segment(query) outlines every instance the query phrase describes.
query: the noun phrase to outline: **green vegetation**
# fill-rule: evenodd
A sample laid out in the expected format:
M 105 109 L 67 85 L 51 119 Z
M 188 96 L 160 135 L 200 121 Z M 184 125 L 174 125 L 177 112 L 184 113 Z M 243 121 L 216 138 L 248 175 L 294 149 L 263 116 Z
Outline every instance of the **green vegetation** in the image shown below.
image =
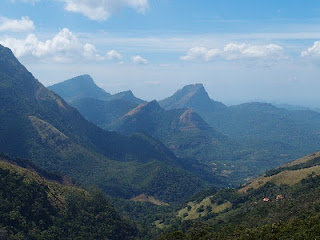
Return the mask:
M 320 175 L 319 157 L 320 153 L 318 152 L 302 158 L 288 164 L 283 165 L 283 166 L 266 172 L 264 175 L 257 178 L 248 183 L 244 187 L 239 189 L 239 192 L 244 193 L 252 189 L 256 189 L 270 182 L 274 183 L 277 185 L 285 184 L 288 185 L 293 185 L 300 182 L 303 179 L 307 178 L 308 176 L 313 174 Z
M 213 201 L 211 196 L 205 198 L 199 203 L 189 202 L 186 207 L 178 211 L 178 216 L 182 218 L 183 220 L 187 220 L 198 219 L 196 218 L 207 216 L 208 214 L 215 213 L 219 213 L 224 211 L 232 207 L 232 204 L 229 202 L 224 202 L 220 204 L 217 203 Z
M 2 156 L 0 162 L 0 239 L 14 240 L 17 239 L 80 239 L 103 239 L 107 237 L 109 239 L 134 239 L 137 233 L 136 227 L 131 223 L 119 216 L 119 215 L 101 193 L 97 191 L 90 193 L 85 191 L 71 186 L 61 185 L 56 182 L 48 181 L 36 172 L 23 168 L 8 162 L 15 162 L 15 160 Z M 24 160 L 18 160 L 19 164 Z
M 266 177 L 275 175 L 283 171 L 287 171 L 300 170 L 306 168 L 308 168 L 320 165 L 320 157 L 316 157 L 315 159 L 313 156 L 312 160 L 305 162 L 300 163 L 293 165 L 285 166 L 268 171 L 265 174 Z
M 161 141 L 177 155 L 186 158 L 194 158 L 203 162 L 207 162 L 218 161 L 224 154 L 231 152 L 230 146 L 233 144 L 228 138 L 215 131 L 205 122 L 201 118 L 198 114 L 190 110 L 176 110 L 166 111 L 161 108 L 155 100 L 133 110 L 109 127 L 109 129 L 117 131 L 124 134 L 130 134 L 134 132 L 144 132 L 156 138 Z
M 201 118 L 198 114 L 189 109 L 182 109 L 166 111 L 162 109 L 156 101 L 143 104 L 132 110 L 109 126 L 108 129 L 116 131 L 123 134 L 131 134 L 135 132 L 141 132 L 146 133 L 159 140 L 165 144 L 169 148 L 178 156 L 189 160 L 189 165 L 193 167 L 193 172 L 207 181 L 213 183 L 217 186 L 227 186 L 231 183 L 235 183 L 232 171 L 227 172 L 228 167 L 223 165 L 225 159 L 229 157 L 230 162 L 238 156 L 239 145 L 229 139 L 213 129 L 205 122 Z M 218 163 L 215 167 L 211 166 L 212 162 Z M 198 161 L 190 162 L 191 158 Z M 212 175 L 213 168 L 216 169 Z
M 176 235 L 183 239 L 203 240 L 204 239 L 317 239 L 320 235 L 319 229 L 320 211 L 320 172 L 316 173 L 314 172 L 300 180 L 299 176 L 295 184 L 276 184 L 271 180 L 255 189 L 251 188 L 245 194 L 241 193 L 236 189 L 213 191 L 205 198 L 201 201 L 197 200 L 191 204 L 187 204 L 192 207 L 180 210 L 179 215 L 187 210 L 193 210 L 192 206 L 197 206 L 198 212 L 205 212 L 207 208 L 205 206 L 213 202 L 217 203 L 230 202 L 233 207 L 216 214 L 204 214 L 195 220 L 191 221 L 186 219 L 181 222 L 171 219 L 166 228 L 166 233 L 159 239 L 175 239 L 171 237 Z M 305 167 L 300 169 L 301 170 L 317 167 L 317 159 L 320 153 L 316 153 L 287 165 L 293 166 L 301 166 L 301 162 Z M 292 180 L 296 177 L 295 172 L 298 170 L 287 170 L 284 164 L 281 174 L 285 172 L 292 173 L 292 176 L 288 175 Z M 267 197 L 270 201 L 263 201 Z

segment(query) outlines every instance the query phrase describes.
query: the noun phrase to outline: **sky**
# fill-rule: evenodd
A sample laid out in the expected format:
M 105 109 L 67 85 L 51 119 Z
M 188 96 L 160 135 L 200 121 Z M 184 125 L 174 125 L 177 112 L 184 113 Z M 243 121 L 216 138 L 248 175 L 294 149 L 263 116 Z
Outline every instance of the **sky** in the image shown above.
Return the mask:
M 98 85 L 111 94 L 131 89 L 136 96 L 146 100 L 160 100 L 171 95 L 178 89 L 188 84 L 203 83 L 211 98 L 229 104 L 236 104 L 252 101 L 263 101 L 275 103 L 285 103 L 315 107 L 320 107 L 320 43 L 320 0 L 186 0 L 1 0 L 0 17 L 0 44 L 11 48 L 15 55 L 42 84 L 48 86 L 82 74 L 90 74 Z

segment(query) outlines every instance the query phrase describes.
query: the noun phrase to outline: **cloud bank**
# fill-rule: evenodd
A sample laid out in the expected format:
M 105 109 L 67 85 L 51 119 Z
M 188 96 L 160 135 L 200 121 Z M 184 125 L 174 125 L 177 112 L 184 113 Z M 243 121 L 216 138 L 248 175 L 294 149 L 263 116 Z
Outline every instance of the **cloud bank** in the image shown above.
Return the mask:
M 68 62 L 80 58 L 90 60 L 102 60 L 98 53 L 94 45 L 87 43 L 82 43 L 68 28 L 64 28 L 57 34 L 51 39 L 44 41 L 40 41 L 35 34 L 30 34 L 24 39 L 18 39 L 9 37 L 2 40 L 0 40 L 1 44 L 12 49 L 16 57 L 24 57 L 24 56 L 37 58 L 43 60 L 51 60 L 57 62 Z
M 118 61 L 123 63 L 123 55 L 113 49 L 101 55 L 93 43 L 84 42 L 80 39 L 67 28 L 65 28 L 60 31 L 51 39 L 43 41 L 39 40 L 36 34 L 28 34 L 26 38 L 22 39 L 18 39 L 13 37 L 8 37 L 0 38 L 0 44 L 10 48 L 17 58 L 25 57 L 25 58 L 47 62 L 69 63 L 76 62 L 90 62 L 113 61 Z M 148 60 L 138 55 L 131 58 L 133 64 L 144 65 L 148 64 Z
M 180 57 L 180 59 L 186 61 L 199 60 L 207 62 L 211 61 L 217 58 L 228 60 L 250 59 L 265 58 L 283 58 L 283 49 L 281 46 L 274 44 L 263 45 L 259 45 L 240 43 L 242 44 L 234 43 L 230 43 L 221 48 L 222 49 L 216 48 L 210 49 L 203 47 L 194 47 L 188 50 L 185 56 Z

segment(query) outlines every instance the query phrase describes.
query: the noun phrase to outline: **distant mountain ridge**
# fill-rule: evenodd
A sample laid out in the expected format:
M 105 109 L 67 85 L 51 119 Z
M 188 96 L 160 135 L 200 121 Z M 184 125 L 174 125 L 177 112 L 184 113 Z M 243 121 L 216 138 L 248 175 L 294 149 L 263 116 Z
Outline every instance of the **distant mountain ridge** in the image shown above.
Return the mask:
M 204 88 L 201 84 L 194 84 L 186 86 L 179 90 L 172 96 L 159 102 L 160 105 L 166 109 L 191 108 L 197 113 L 212 127 L 223 134 L 248 146 L 247 147 L 261 152 L 265 152 L 265 155 L 273 154 L 275 156 L 274 160 L 277 164 L 269 167 L 274 167 L 277 165 L 306 154 L 310 152 L 317 151 L 320 147 L 320 135 L 318 134 L 320 129 L 320 114 L 309 110 L 301 111 L 291 111 L 271 105 L 273 104 L 255 102 L 242 104 L 228 107 L 220 103 L 210 99 Z M 267 159 L 263 156 L 261 156 L 265 160 Z
M 100 88 L 96 85 L 91 77 L 92 76 L 85 74 L 87 75 L 83 75 L 76 77 L 72 78 L 61 83 L 55 84 L 47 88 L 53 91 L 63 98 L 65 101 L 70 102 L 76 101 L 76 100 L 84 98 L 93 98 L 101 100 L 108 100 L 111 96 L 111 94 Z
M 89 120 L 101 127 L 110 130 L 115 130 L 123 134 L 131 134 L 135 132 L 143 132 L 151 135 L 162 141 L 177 154 L 183 157 L 194 158 L 195 156 L 189 153 L 186 155 L 182 149 L 190 149 L 189 152 L 197 152 L 197 159 L 201 160 L 208 159 L 215 159 L 218 150 L 214 148 L 229 148 L 226 143 L 220 144 L 221 141 L 224 142 L 226 138 L 221 134 L 214 131 L 208 124 L 203 121 L 199 115 L 190 109 L 178 110 L 166 111 L 162 109 L 157 101 L 146 102 L 136 101 L 131 91 L 127 91 L 112 96 L 110 99 L 118 99 L 120 96 L 122 101 L 118 100 L 117 102 L 112 100 L 106 101 L 100 101 L 97 96 L 96 99 L 84 99 L 75 101 L 71 103 L 76 108 Z M 184 101 L 187 103 L 191 102 L 199 105 L 203 99 L 211 103 L 219 105 L 221 103 L 214 103 L 209 97 L 202 84 L 196 84 L 179 93 L 182 96 L 185 92 L 189 92 L 188 97 L 183 99 L 180 104 Z M 130 104 L 124 100 L 130 98 Z M 209 144 L 204 148 L 207 140 Z M 123 95 L 129 96 L 124 99 Z M 192 146 L 196 149 L 191 150 Z M 134 105 L 138 103 L 142 103 L 139 105 Z M 182 145 L 178 146 L 180 141 Z M 221 152 L 219 156 L 224 155 Z M 204 157 L 206 153 L 208 156 Z
M 202 84 L 190 84 L 179 90 L 172 96 L 159 102 L 155 101 L 139 104 L 123 100 L 111 101 L 106 101 L 83 99 L 72 103 L 86 118 L 104 129 L 114 130 L 124 134 L 130 134 L 136 132 L 143 132 L 157 138 L 178 155 L 182 157 L 192 158 L 212 164 L 216 175 L 219 171 L 225 178 L 236 179 L 240 183 L 245 176 L 251 177 L 264 170 L 276 166 L 292 159 L 316 150 L 319 144 L 319 139 L 316 134 L 317 118 L 310 113 L 307 122 L 302 119 L 299 111 L 289 111 L 279 108 L 267 103 L 247 103 L 229 107 L 211 99 Z
M 176 154 L 180 157 L 196 160 L 212 164 L 219 164 L 213 167 L 215 174 L 210 173 L 211 166 L 200 165 L 195 167 L 195 162 L 189 162 L 195 169 L 199 167 L 198 171 L 204 171 L 203 174 L 207 176 L 211 174 L 215 179 L 217 177 L 221 179 L 226 178 L 226 168 L 223 164 L 237 159 L 238 153 L 234 153 L 240 150 L 238 144 L 228 138 L 211 127 L 191 108 L 164 110 L 157 101 L 145 102 L 138 105 L 134 103 L 130 103 L 123 99 L 106 101 L 90 98 L 83 98 L 71 103 L 75 107 L 90 121 L 103 128 L 109 130 L 116 131 L 122 134 L 129 134 L 141 132 L 154 137 L 162 142 Z M 213 103 L 213 107 L 224 105 L 216 103 L 211 100 L 201 84 L 198 84 L 189 88 L 192 94 L 188 94 L 187 102 L 194 102 L 199 105 L 199 99 L 206 99 L 210 104 Z M 122 93 L 113 96 L 118 96 Z
M 137 134 L 126 137 L 113 132 L 108 132 L 101 129 L 84 119 L 77 110 L 71 107 L 61 98 L 38 82 L 26 68 L 20 64 L 9 49 L 0 45 L 0 152 L 8 153 L 11 157 L 21 157 L 30 159 L 39 166 L 47 170 L 60 172 L 64 175 L 68 175 L 84 185 L 94 185 L 98 186 L 107 193 L 114 196 L 129 198 L 145 193 L 167 202 L 178 201 L 199 190 L 205 183 L 188 170 L 183 159 L 178 158 L 160 142 L 148 136 Z M 163 175 L 167 175 L 167 181 L 160 181 Z
M 158 102 L 146 103 L 138 106 L 138 102 L 111 102 L 102 104 L 92 100 L 87 105 L 88 100 L 79 101 L 73 105 L 90 121 L 105 129 L 114 130 L 127 134 L 139 131 L 149 134 L 164 142 L 166 146 L 180 156 L 195 158 L 201 161 L 211 159 L 214 164 L 219 164 L 212 169 L 223 169 L 225 177 L 234 178 L 251 177 L 258 173 L 319 149 L 320 145 L 320 114 L 309 110 L 287 110 L 268 103 L 253 102 L 232 106 L 227 106 L 210 98 L 203 85 L 198 83 L 188 85 L 179 90 L 172 96 Z M 209 127 L 216 132 L 212 135 L 212 130 L 206 133 L 197 126 L 198 130 L 203 132 L 192 136 L 180 135 L 182 129 L 186 129 L 197 122 L 196 117 L 201 119 L 204 127 Z M 222 135 L 229 139 L 225 144 L 214 144 L 221 141 L 212 140 L 211 136 Z M 190 125 L 182 127 L 182 121 L 172 120 L 180 118 Z M 211 150 L 203 150 L 205 146 L 215 145 Z M 191 110 L 182 116 L 185 109 Z M 165 132 L 172 132 L 166 136 Z M 222 162 L 227 165 L 218 165 Z M 152 105 L 154 109 L 148 109 Z
M 125 91 L 112 95 L 96 85 L 90 75 L 82 75 L 48 87 L 49 89 L 53 91 L 74 107 L 88 120 L 100 127 L 106 129 L 107 125 L 121 117 L 129 111 L 145 101 L 135 97 L 131 90 Z
M 66 101 L 71 104 L 81 99 L 91 98 L 99 100 L 107 101 L 118 100 L 123 100 L 127 101 L 131 103 L 138 104 L 144 102 L 144 101 L 134 96 L 131 90 L 126 91 L 118 93 L 113 95 L 107 92 L 101 88 L 97 86 L 91 76 L 87 74 L 81 75 L 50 86 L 48 88 L 57 94 L 61 97 Z

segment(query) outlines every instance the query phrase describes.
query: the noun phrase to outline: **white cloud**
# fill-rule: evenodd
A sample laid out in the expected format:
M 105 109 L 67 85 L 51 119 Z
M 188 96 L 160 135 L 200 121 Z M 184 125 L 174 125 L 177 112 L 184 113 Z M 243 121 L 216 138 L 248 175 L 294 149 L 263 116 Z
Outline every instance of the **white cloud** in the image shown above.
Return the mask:
M 218 49 L 208 49 L 204 47 L 194 47 L 190 49 L 189 49 L 186 56 L 182 56 L 181 59 L 182 60 L 188 61 L 191 60 L 200 60 L 209 61 L 213 58 L 219 56 L 221 51 Z
M 84 53 L 83 51 L 83 55 L 89 60 L 95 60 L 100 61 L 104 60 L 104 58 L 98 54 L 98 52 L 96 48 L 93 44 L 87 43 L 83 46 Z
M 106 58 L 109 60 L 122 60 L 123 58 L 123 56 L 121 54 L 114 50 L 110 50 L 110 51 L 106 53 Z
M 98 53 L 94 45 L 87 43 L 82 43 L 68 28 L 64 28 L 57 34 L 51 39 L 44 41 L 40 41 L 35 34 L 29 34 L 25 39 L 7 38 L 0 40 L 0 43 L 5 46 L 10 48 L 18 58 L 24 56 L 29 57 L 33 57 L 42 60 L 52 60 L 58 62 L 78 61 L 82 59 L 87 60 L 104 60 Z
M 138 55 L 132 57 L 132 62 L 136 64 L 144 65 L 148 64 L 148 60 Z
M 281 46 L 274 44 L 262 45 L 244 44 L 230 43 L 226 45 L 221 49 L 215 48 L 209 49 L 202 47 L 194 47 L 188 50 L 187 54 L 179 59 L 186 61 L 196 60 L 200 60 L 208 62 L 216 58 L 220 58 L 228 60 L 248 59 L 263 58 L 279 58 L 283 57 L 283 49 Z
M 0 17 L 0 32 L 2 31 L 21 32 L 29 32 L 34 30 L 35 29 L 34 22 L 27 17 L 23 17 L 19 20 L 20 19 L 11 19 L 4 17 Z
M 312 47 L 309 48 L 301 53 L 301 56 L 304 57 L 320 57 L 320 41 L 315 41 Z
M 148 7 L 148 0 L 62 0 L 66 3 L 65 10 L 72 12 L 80 13 L 92 20 L 102 21 L 106 20 L 115 12 L 124 7 L 130 7 L 134 9 L 140 13 L 145 13 Z
M 224 47 L 223 52 L 224 57 L 229 60 L 245 58 L 277 58 L 283 56 L 283 49 L 281 46 L 274 44 L 263 45 L 241 44 L 229 43 Z

